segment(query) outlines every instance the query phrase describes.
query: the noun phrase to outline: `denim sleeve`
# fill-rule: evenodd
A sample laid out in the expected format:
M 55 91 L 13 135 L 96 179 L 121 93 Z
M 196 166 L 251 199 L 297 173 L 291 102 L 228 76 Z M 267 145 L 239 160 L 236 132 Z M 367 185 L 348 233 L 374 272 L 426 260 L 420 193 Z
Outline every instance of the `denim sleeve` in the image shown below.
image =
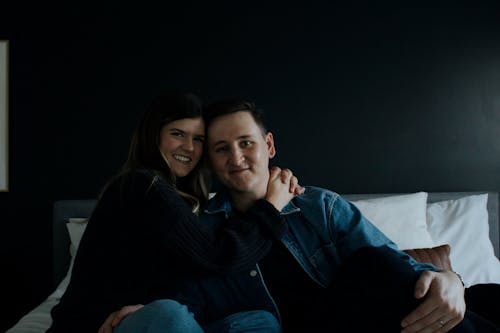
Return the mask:
M 338 252 L 341 258 L 346 258 L 358 250 L 364 247 L 380 247 L 385 246 L 397 252 L 402 260 L 409 262 L 415 271 L 426 271 L 424 270 L 439 271 L 434 265 L 425 263 L 418 263 L 412 257 L 398 249 L 397 245 L 364 216 L 356 206 L 340 196 L 334 195 L 328 203 L 327 214 L 329 222 L 330 235 L 338 248 Z

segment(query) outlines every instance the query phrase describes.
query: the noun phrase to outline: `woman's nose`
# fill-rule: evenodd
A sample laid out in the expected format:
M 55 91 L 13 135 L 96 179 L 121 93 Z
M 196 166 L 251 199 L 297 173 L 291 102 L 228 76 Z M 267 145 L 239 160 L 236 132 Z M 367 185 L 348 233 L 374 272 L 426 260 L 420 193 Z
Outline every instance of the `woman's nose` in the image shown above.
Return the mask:
M 182 148 L 185 150 L 189 151 L 193 151 L 194 149 L 194 144 L 193 139 L 189 138 L 186 138 L 184 141 Z

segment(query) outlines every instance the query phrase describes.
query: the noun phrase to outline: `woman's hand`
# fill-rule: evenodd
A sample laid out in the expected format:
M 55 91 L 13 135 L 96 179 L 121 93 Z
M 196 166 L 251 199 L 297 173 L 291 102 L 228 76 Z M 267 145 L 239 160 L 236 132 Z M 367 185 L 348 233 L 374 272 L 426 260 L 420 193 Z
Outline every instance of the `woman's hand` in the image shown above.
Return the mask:
M 298 179 L 293 174 L 291 170 L 287 169 L 282 169 L 278 167 L 273 167 L 270 171 L 270 175 L 268 183 L 266 196 L 265 199 L 275 206 L 277 210 L 281 211 L 288 203 L 294 196 L 304 193 L 304 188 L 298 184 Z
M 145 305 L 139 304 L 135 305 L 125 306 L 118 311 L 116 311 L 110 314 L 103 324 L 99 329 L 98 333 L 112 333 L 113 329 L 120 323 L 122 319 L 131 313 L 132 313 L 143 307 Z

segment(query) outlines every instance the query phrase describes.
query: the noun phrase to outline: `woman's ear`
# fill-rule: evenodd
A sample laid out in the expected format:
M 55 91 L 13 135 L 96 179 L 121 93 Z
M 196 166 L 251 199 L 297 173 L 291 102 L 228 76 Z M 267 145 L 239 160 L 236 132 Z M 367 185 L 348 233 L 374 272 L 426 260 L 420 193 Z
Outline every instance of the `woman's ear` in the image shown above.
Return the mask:
M 268 148 L 269 158 L 272 159 L 276 154 L 276 149 L 274 143 L 273 134 L 270 132 L 269 131 L 266 135 L 265 140 Z

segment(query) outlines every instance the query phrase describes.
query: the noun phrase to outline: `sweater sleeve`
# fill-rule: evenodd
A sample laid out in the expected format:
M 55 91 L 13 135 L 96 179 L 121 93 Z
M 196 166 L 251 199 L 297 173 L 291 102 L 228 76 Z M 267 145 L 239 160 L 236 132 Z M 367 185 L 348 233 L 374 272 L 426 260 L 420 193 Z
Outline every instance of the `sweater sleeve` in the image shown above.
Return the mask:
M 173 187 L 163 180 L 154 182 L 147 194 L 146 200 L 153 229 L 158 231 L 160 252 L 166 254 L 165 260 L 174 260 L 189 270 L 198 269 L 206 269 L 223 273 L 240 271 L 250 268 L 267 254 L 271 247 L 273 242 L 285 232 L 287 226 L 274 206 L 265 200 L 259 200 L 244 214 L 240 215 L 236 218 L 228 218 L 217 230 L 200 222 L 197 216 L 192 213 L 188 204 L 178 195 Z

